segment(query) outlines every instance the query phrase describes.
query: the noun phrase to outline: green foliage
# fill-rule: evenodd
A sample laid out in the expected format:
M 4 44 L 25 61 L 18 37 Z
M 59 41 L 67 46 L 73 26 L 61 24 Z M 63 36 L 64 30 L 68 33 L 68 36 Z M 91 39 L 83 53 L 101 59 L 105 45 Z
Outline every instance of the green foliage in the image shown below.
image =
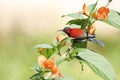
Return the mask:
M 40 54 L 46 56 L 44 57 L 49 58 L 53 55 L 51 54 L 54 54 L 55 49 L 54 51 L 54 46 L 53 46 L 49 44 L 39 44 L 34 47 L 38 49 L 38 53 L 40 49 L 44 49 L 40 51 Z
M 101 77 L 105 80 L 115 80 L 115 73 L 112 67 L 108 61 L 102 56 L 99 54 L 97 54 L 97 53 L 87 49 L 80 49 L 82 50 L 78 53 L 78 57 L 80 57 L 77 59 L 81 60 L 81 59 L 94 71 L 97 75 Z
M 58 44 L 57 40 L 55 38 L 52 43 L 54 45 L 52 46 L 57 46 Z
M 69 37 L 64 38 L 62 41 L 59 42 L 57 46 L 59 49 L 63 47 L 62 44 L 66 43 L 67 42 L 71 41 L 71 38 Z
M 40 54 L 46 56 L 44 57 L 49 58 L 54 54 L 54 50 L 52 49 L 44 49 Z
M 96 11 L 96 8 L 98 1 L 97 2 L 88 6 L 88 10 L 90 11 L 90 15 L 92 15 L 92 13 Z
M 84 19 L 88 17 L 83 14 L 77 13 L 71 13 L 67 15 L 63 15 L 62 17 L 66 17 L 66 16 L 78 19 Z
M 99 17 L 101 18 L 101 16 L 105 16 L 105 19 L 106 19 L 107 13 L 106 14 L 103 12 L 104 14 L 101 13 L 101 14 L 96 15 L 97 18 L 93 17 L 93 12 L 97 11 L 96 5 L 97 7 L 98 0 L 95 2 L 97 3 L 92 4 L 87 7 L 90 13 L 91 14 L 87 15 L 86 14 L 85 10 L 82 11 L 78 13 L 74 13 L 66 15 L 61 16 L 64 17 L 66 16 L 74 18 L 75 19 L 71 19 L 73 20 L 68 21 L 66 25 L 69 25 L 70 28 L 65 29 L 65 33 L 69 36 L 63 39 L 63 40 L 59 42 L 55 39 L 52 44 L 38 44 L 38 45 L 34 47 L 38 49 L 42 49 L 44 50 L 40 50 L 40 54 L 45 56 L 45 57 L 49 59 L 54 53 L 58 53 L 58 54 L 60 57 L 55 63 L 51 64 L 52 63 L 48 61 L 48 62 L 46 61 L 44 65 L 47 66 L 42 69 L 34 69 L 38 71 L 29 79 L 35 80 L 39 80 L 40 79 L 44 80 L 44 78 L 43 74 L 49 71 L 45 71 L 49 69 L 50 69 L 53 75 L 54 70 L 53 69 L 59 70 L 55 68 L 55 66 L 59 66 L 63 61 L 70 61 L 75 59 L 76 57 L 82 65 L 82 69 L 80 70 L 83 70 L 83 66 L 85 66 L 81 63 L 84 62 L 99 76 L 105 80 L 115 80 L 115 73 L 111 65 L 110 64 L 104 57 L 97 53 L 88 49 L 86 49 L 87 47 L 87 41 L 91 41 L 99 45 L 104 46 L 104 44 L 100 41 L 96 39 L 95 34 L 95 29 L 93 25 L 96 20 L 99 20 Z M 119 29 L 120 29 L 120 13 L 116 11 L 112 10 L 110 10 L 110 12 L 108 16 L 107 20 L 102 19 L 101 21 L 105 22 Z M 51 75 L 47 75 L 47 80 L 56 80 L 61 79 L 59 80 L 72 80 L 72 79 L 63 75 L 63 77 L 60 78 L 60 76 L 60 74 L 59 73 L 58 77 L 53 78 L 55 79 L 51 79 L 49 76 Z M 80 33 L 74 32 L 73 33 L 77 34 L 77 36 L 80 39 L 72 37 L 68 34 L 71 32 L 71 34 L 73 29 L 69 29 L 72 27 L 73 28 L 79 28 L 79 29 L 76 30 L 80 31 L 78 30 L 81 29 L 81 33 Z M 64 51 L 61 55 L 61 49 L 64 48 L 65 45 L 67 48 L 67 50 L 65 47 L 65 53 Z M 67 43 L 69 43 L 69 45 L 66 46 L 66 42 Z M 57 40 L 58 38 L 59 37 L 61 40 L 61 36 L 60 38 L 58 35 Z M 110 3 L 112 0 L 109 0 Z M 46 68 L 49 67 L 50 65 L 50 68 Z M 109 3 L 107 4 L 108 6 L 109 4 Z M 85 33 L 82 33 L 83 31 Z
M 53 46 L 49 44 L 39 44 L 34 47 L 39 49 L 40 48 L 53 48 Z
M 34 65 L 32 68 L 35 72 L 36 73 L 32 75 L 29 79 L 30 80 L 42 80 L 40 79 L 44 80 L 43 73 L 44 75 L 42 68 L 41 69 L 38 65 Z
M 71 28 L 81 28 L 81 26 L 80 25 L 72 24 L 68 26 Z
M 38 64 L 36 64 L 32 67 L 32 71 L 33 69 L 35 73 L 38 73 L 40 70 L 40 68 Z
M 67 22 L 67 24 L 71 25 L 72 24 L 80 25 L 81 27 L 81 29 L 83 29 L 87 26 L 91 24 L 90 20 L 88 19 L 90 18 L 85 18 L 87 19 L 74 19 Z
M 72 43 L 75 48 L 87 48 L 87 41 L 81 42 L 83 41 L 73 39 L 72 42 Z
M 103 21 L 108 24 L 109 24 L 118 29 L 120 29 L 120 13 L 119 12 L 114 10 L 110 10 L 110 12 L 108 16 L 107 20 Z
M 39 80 L 40 77 L 42 79 L 39 74 L 40 73 L 36 73 L 30 77 L 29 80 Z

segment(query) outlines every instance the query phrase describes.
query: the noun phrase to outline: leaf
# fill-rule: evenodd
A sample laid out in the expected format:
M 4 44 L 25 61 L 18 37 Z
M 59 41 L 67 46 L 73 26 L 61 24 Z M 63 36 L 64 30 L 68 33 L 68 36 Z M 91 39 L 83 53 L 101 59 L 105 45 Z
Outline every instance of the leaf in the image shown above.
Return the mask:
M 36 64 L 30 69 L 34 70 L 35 74 L 36 73 L 40 72 L 41 69 L 38 64 Z
M 118 29 L 120 29 L 120 13 L 114 10 L 110 10 L 110 12 L 107 19 L 108 20 L 102 21 L 108 24 L 113 26 L 114 27 Z
M 37 51 L 41 53 L 39 54 L 46 56 L 44 57 L 48 58 L 52 56 L 53 53 L 54 55 L 54 48 L 56 48 L 49 44 L 39 44 L 34 47 L 38 49 L 40 49 Z M 43 50 L 40 50 L 41 48 Z
M 97 75 L 101 77 L 105 80 L 115 80 L 115 73 L 112 67 L 108 61 L 102 56 L 100 54 L 96 54 L 98 53 L 92 51 L 88 49 L 82 49 L 78 54 L 78 56 L 79 60 L 83 59 L 86 63 Z
M 38 80 L 39 75 L 40 77 L 39 73 L 36 73 L 32 75 L 29 79 L 30 80 Z
M 53 46 L 49 44 L 39 44 L 34 47 L 39 49 L 40 48 L 53 48 Z
M 59 45 L 58 44 L 58 41 L 55 39 L 54 39 L 52 44 L 55 46 Z
M 54 53 L 54 50 L 49 48 L 50 49 L 44 49 L 40 54 L 45 56 L 47 59 L 51 57 Z
M 60 41 L 57 47 L 60 48 L 64 46 L 60 46 L 66 42 L 68 42 L 72 39 L 69 37 L 64 38 L 61 42 Z
M 74 19 L 67 22 L 67 24 L 71 25 L 72 24 L 80 25 L 81 27 L 81 29 L 83 29 L 91 23 L 89 19 L 88 18 L 86 19 Z
M 85 39 L 84 41 L 82 40 L 72 39 L 71 41 L 74 47 L 79 48 L 86 48 L 87 46 L 87 41 Z
M 88 10 L 90 11 L 90 15 L 97 10 L 96 9 L 96 8 L 98 1 L 97 2 L 88 6 Z
M 61 59 L 58 59 L 55 63 L 57 66 L 61 64 L 64 60 L 64 58 L 59 58 Z
M 63 15 L 62 17 L 66 17 L 66 16 L 79 19 L 83 19 L 87 18 L 85 15 L 77 13 L 71 13 L 67 15 Z
M 68 27 L 73 28 L 81 28 L 81 26 L 80 25 L 72 24 Z

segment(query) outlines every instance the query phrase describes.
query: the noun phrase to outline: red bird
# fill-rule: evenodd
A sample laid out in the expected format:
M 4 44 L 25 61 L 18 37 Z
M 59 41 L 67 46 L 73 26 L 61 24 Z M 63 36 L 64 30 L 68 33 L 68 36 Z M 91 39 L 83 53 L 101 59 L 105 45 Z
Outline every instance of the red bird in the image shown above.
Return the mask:
M 65 32 L 68 36 L 77 40 L 84 41 L 88 40 L 93 42 L 101 46 L 104 46 L 104 44 L 100 41 L 95 38 L 95 35 L 89 34 L 85 31 L 78 28 L 74 28 L 66 27 L 62 30 L 61 31 Z

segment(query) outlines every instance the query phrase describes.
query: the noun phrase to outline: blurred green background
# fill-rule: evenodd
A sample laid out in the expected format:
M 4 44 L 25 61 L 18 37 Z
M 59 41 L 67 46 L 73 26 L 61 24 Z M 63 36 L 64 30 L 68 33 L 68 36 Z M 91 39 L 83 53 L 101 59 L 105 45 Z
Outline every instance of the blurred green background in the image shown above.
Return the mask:
M 89 4 L 94 2 L 95 0 L 43 0 L 17 0 L 13 1 L 7 0 L 0 0 L 0 80 L 28 80 L 29 77 L 34 73 L 31 68 L 33 65 L 37 63 L 37 58 L 39 55 L 35 49 L 33 48 L 36 44 L 43 43 L 51 43 L 58 33 L 57 30 L 62 29 L 69 18 L 61 18 L 60 19 L 61 15 L 65 14 L 79 11 L 83 4 L 85 2 Z M 97 38 L 104 42 L 105 44 L 105 48 L 100 47 L 97 45 L 90 42 L 89 43 L 87 48 L 92 49 L 96 51 L 108 59 L 108 60 L 111 64 L 115 70 L 116 74 L 118 80 L 120 79 L 120 31 L 104 23 L 98 22 L 95 23 L 97 29 L 96 34 L 97 34 Z M 100 78 L 95 74 L 91 70 L 86 64 L 85 67 L 85 72 L 84 70 L 81 74 L 81 67 L 77 61 L 72 61 L 74 62 L 65 62 L 60 65 L 60 68 L 61 72 L 66 74 L 71 77 L 75 80 L 103 80 Z M 118 0 L 115 1 L 113 0 L 113 3 L 111 3 L 110 7 L 119 11 L 120 9 Z M 103 2 L 101 3 L 100 1 L 100 5 L 104 4 Z

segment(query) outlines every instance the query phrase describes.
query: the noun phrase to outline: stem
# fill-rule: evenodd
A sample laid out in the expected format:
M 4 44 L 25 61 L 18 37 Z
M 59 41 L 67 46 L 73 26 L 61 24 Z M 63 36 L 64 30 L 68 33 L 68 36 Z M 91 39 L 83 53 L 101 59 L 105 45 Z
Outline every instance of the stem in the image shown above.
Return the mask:
M 62 56 L 62 58 L 65 58 L 69 53 L 72 48 L 72 46 L 70 46 Z
M 58 55 L 61 56 L 60 49 L 57 45 L 58 51 Z
M 108 4 L 110 4 L 112 0 L 108 0 L 105 6 L 106 7 L 110 5 Z

